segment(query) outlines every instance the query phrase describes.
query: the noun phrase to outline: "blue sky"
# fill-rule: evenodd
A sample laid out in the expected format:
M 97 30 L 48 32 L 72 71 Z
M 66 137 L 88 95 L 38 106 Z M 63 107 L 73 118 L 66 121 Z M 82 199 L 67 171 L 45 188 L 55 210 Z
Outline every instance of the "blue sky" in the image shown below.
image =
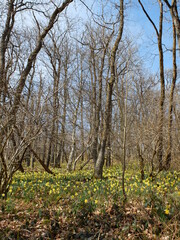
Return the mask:
M 156 73 L 159 69 L 159 61 L 157 41 L 155 30 L 143 12 L 137 0 L 132 0 L 126 11 L 125 34 L 129 34 L 129 35 L 139 47 L 139 51 L 140 55 L 143 59 L 146 67 L 147 67 L 149 72 Z M 158 28 L 159 28 L 159 6 L 157 1 L 147 0 L 142 0 L 143 3 L 147 11 Z M 68 9 L 68 15 L 75 16 L 85 20 L 89 14 L 90 17 L 91 15 L 86 8 L 86 7 L 79 3 L 79 0 L 74 3 L 70 5 Z M 167 48 L 172 48 L 172 29 L 171 24 L 166 19 L 163 24 L 163 42 Z M 164 55 L 164 64 L 166 69 L 172 69 L 172 53 L 168 51 Z M 92 5 L 94 13 L 98 9 L 100 5 L 100 1 L 89 0 L 84 2 L 90 7 L 90 9 Z M 177 54 L 177 60 L 178 66 L 180 63 L 179 54 Z M 170 18 L 170 14 L 165 16 Z M 103 0 L 102 2 L 108 2 Z
M 151 71 L 156 72 L 159 70 L 159 59 L 157 41 L 157 37 L 154 29 L 152 25 L 147 18 L 141 8 L 138 3 L 132 7 L 128 16 L 127 19 L 128 28 L 131 30 L 131 34 L 137 37 L 137 42 L 140 48 L 140 55 L 144 58 L 146 65 Z M 172 28 L 171 23 L 168 22 L 168 17 L 170 20 L 170 16 L 171 15 L 167 14 L 163 16 L 167 18 L 163 21 L 163 44 L 165 44 L 164 50 L 166 48 L 171 49 L 173 41 L 172 36 Z M 147 1 L 142 1 L 148 13 L 158 29 L 159 29 L 159 4 L 155 1 L 151 1 L 145 0 Z M 166 50 L 164 53 L 164 65 L 166 69 L 172 69 L 172 52 Z M 180 63 L 179 58 L 179 54 L 177 54 L 177 60 L 178 66 Z
M 158 52 L 157 39 L 155 31 L 152 25 L 147 18 L 141 8 L 137 0 L 131 0 L 131 2 L 128 6 L 125 12 L 125 23 L 124 34 L 131 38 L 138 47 L 139 49 L 139 55 L 141 56 L 145 66 L 149 72 L 155 73 L 159 71 L 159 59 Z M 89 10 L 78 0 L 76 0 L 70 4 L 67 9 L 67 16 L 73 19 L 74 17 L 74 26 L 77 30 L 77 36 L 83 24 L 88 18 L 93 18 Z M 159 26 L 159 8 L 158 1 L 154 0 L 142 0 L 143 3 L 147 11 L 158 28 Z M 167 48 L 172 48 L 172 28 L 171 23 L 168 23 L 167 18 L 163 24 L 163 42 Z M 95 12 L 100 11 L 101 2 L 110 4 L 111 2 L 115 2 L 119 3 L 119 0 L 84 0 L 85 4 L 90 8 L 92 7 L 92 11 Z M 166 69 L 172 69 L 172 52 L 167 51 L 164 55 L 164 64 Z M 25 23 L 29 23 L 31 26 L 30 16 L 25 13 L 24 18 L 26 19 Z M 60 23 L 62 27 L 64 24 L 64 11 L 60 16 Z M 180 67 L 180 55 L 177 53 L 177 63 Z M 77 18 L 79 18 L 82 20 L 77 22 Z M 165 16 L 170 18 L 170 14 Z M 128 0 L 124 2 L 126 3 L 129 2 Z M 71 23 L 71 20 L 68 21 Z

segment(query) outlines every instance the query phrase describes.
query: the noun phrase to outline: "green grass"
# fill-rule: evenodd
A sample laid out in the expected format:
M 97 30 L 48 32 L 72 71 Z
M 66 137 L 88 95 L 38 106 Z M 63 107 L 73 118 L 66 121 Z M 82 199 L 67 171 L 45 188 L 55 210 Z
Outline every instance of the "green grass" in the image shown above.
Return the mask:
M 27 202 L 34 201 L 34 203 L 41 201 L 46 205 L 55 203 L 61 199 L 69 199 L 69 206 L 72 211 L 81 210 L 82 205 L 92 205 L 93 209 L 104 207 L 108 207 L 109 204 L 117 203 L 121 203 L 123 199 L 121 181 L 121 167 L 115 166 L 104 171 L 104 180 L 97 180 L 92 178 L 92 171 L 79 171 L 71 173 L 61 173 L 55 170 L 55 176 L 47 174 L 46 172 L 37 172 L 17 173 L 14 177 L 12 184 L 10 188 L 7 201 L 14 199 L 21 199 L 27 201 Z M 140 175 L 138 172 L 135 176 L 130 171 L 127 172 L 125 177 L 126 179 L 125 188 L 128 198 L 132 200 L 137 198 L 143 200 L 146 206 L 151 204 L 151 203 L 154 198 L 162 200 L 162 205 L 165 214 L 170 215 L 174 210 L 174 204 L 178 204 L 180 201 L 180 174 L 176 172 L 163 172 L 157 176 L 156 180 L 152 182 L 147 173 L 145 179 L 141 184 Z
M 114 206 L 123 207 L 124 214 L 128 212 L 129 204 L 131 205 L 130 209 L 135 208 L 139 211 L 141 211 L 141 207 L 147 211 L 152 219 L 155 218 L 160 222 L 166 225 L 171 222 L 172 219 L 178 216 L 180 207 L 180 173 L 176 172 L 161 172 L 153 182 L 146 171 L 145 176 L 145 180 L 141 183 L 140 173 L 138 172 L 127 170 L 125 178 L 126 178 L 125 187 L 128 199 L 126 206 L 123 205 L 122 180 L 121 182 L 122 169 L 118 165 L 110 168 L 104 169 L 104 180 L 97 180 L 92 178 L 93 172 L 89 170 L 78 171 L 71 173 L 64 172 L 63 170 L 55 170 L 55 176 L 42 172 L 31 172 L 21 173 L 19 172 L 14 176 L 13 181 L 8 194 L 7 200 L 3 202 L 3 213 L 14 213 L 18 214 L 18 210 L 17 205 L 21 204 L 31 214 L 36 213 L 40 219 L 43 218 L 43 213 L 45 209 L 55 209 L 57 216 L 71 217 L 84 216 L 89 217 L 93 214 L 104 214 L 113 209 Z M 137 231 L 136 227 L 137 222 L 141 220 L 137 218 L 131 225 L 133 231 Z M 130 228 L 128 224 L 122 226 L 123 231 L 128 232 Z M 145 217 L 147 225 L 149 220 Z M 127 218 L 130 215 L 125 214 Z

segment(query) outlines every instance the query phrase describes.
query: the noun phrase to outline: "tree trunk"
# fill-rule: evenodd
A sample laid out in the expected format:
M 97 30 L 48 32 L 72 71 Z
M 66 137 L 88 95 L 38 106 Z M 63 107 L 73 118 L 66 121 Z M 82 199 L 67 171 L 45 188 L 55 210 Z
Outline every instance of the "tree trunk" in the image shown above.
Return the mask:
M 141 183 L 143 181 L 145 176 L 144 173 L 144 159 L 142 155 L 141 149 L 138 143 L 137 145 L 137 150 L 140 163 L 140 167 L 141 177 Z
M 168 144 L 166 154 L 165 164 L 165 168 L 167 171 L 170 167 L 172 155 L 172 132 L 173 112 L 173 106 L 174 92 L 176 84 L 177 74 L 176 56 L 176 31 L 175 24 L 173 24 L 173 76 L 171 88 L 169 103 L 169 107 L 168 128 Z
M 8 2 L 8 6 L 7 15 L 5 22 L 5 27 L 3 30 L 0 41 L 0 102 L 4 103 L 5 101 L 6 96 L 7 92 L 7 86 L 5 70 L 5 56 L 10 38 L 11 33 L 14 26 L 15 20 L 15 16 L 16 12 L 14 9 L 14 0 L 12 0 Z

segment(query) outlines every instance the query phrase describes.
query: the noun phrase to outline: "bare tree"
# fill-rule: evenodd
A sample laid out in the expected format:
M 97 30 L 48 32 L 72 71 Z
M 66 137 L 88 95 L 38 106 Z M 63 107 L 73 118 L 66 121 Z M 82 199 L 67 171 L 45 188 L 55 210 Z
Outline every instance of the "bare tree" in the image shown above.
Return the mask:
M 118 35 L 116 39 L 113 47 L 111 51 L 111 62 L 110 64 L 111 74 L 110 78 L 108 82 L 107 91 L 106 101 L 104 118 L 103 127 L 102 140 L 101 144 L 100 149 L 97 160 L 94 170 L 94 177 L 97 178 L 102 178 L 104 161 L 105 155 L 105 151 L 108 134 L 109 129 L 110 125 L 111 112 L 112 100 L 113 87 L 115 80 L 115 65 L 116 53 L 118 49 L 119 44 L 121 40 L 123 32 L 124 20 L 124 1 L 122 0 L 120 0 L 120 5 L 119 9 L 120 21 Z
M 0 82 L 0 95 L 2 108 L 1 109 L 1 116 L 0 123 L 1 127 L 0 132 L 0 194 L 4 193 L 6 195 L 14 173 L 18 170 L 21 163 L 22 163 L 23 157 L 28 147 L 29 147 L 38 160 L 46 170 L 48 170 L 43 162 L 35 152 L 32 148 L 31 143 L 32 138 L 36 137 L 39 132 L 39 129 L 33 137 L 29 133 L 29 136 L 26 132 L 26 137 L 22 135 L 16 121 L 18 116 L 17 115 L 19 109 L 21 104 L 22 95 L 28 76 L 32 69 L 34 63 L 35 63 L 37 56 L 40 51 L 42 47 L 43 42 L 48 33 L 53 27 L 54 24 L 57 20 L 59 14 L 64 11 L 73 0 L 66 0 L 59 6 L 54 6 L 54 10 L 49 18 L 47 25 L 40 31 L 40 25 L 38 25 L 39 29 L 39 33 L 38 37 L 35 42 L 35 45 L 27 58 L 23 68 L 18 79 L 17 86 L 14 91 L 14 95 L 13 102 L 11 102 L 11 108 L 5 119 L 3 109 L 5 109 L 4 101 L 6 96 L 7 96 L 5 76 L 5 71 L 6 61 L 5 56 L 7 52 L 8 46 L 11 36 L 15 21 L 15 15 L 19 12 L 29 8 L 22 0 L 19 4 L 19 1 L 12 0 L 7 2 L 8 7 L 6 17 L 6 22 L 2 32 L 3 33 L 0 40 L 0 73 L 1 77 Z M 15 141 L 11 138 L 16 132 L 16 138 L 13 138 L 17 141 L 16 147 L 10 158 L 7 155 L 7 148 L 12 140 L 13 143 Z M 17 156 L 21 156 L 18 159 Z
M 179 49 L 180 51 L 180 21 L 178 9 L 178 1 L 176 0 L 172 0 L 171 5 L 168 0 L 163 0 L 166 4 L 170 11 L 173 22 L 175 29 L 176 33 L 175 31 L 175 34 L 177 37 Z
M 162 170 L 163 166 L 163 134 L 164 114 L 164 109 L 165 93 L 165 89 L 164 70 L 164 61 L 162 43 L 163 23 L 163 4 L 161 0 L 157 1 L 159 2 L 160 11 L 159 22 L 159 31 L 157 28 L 155 24 L 145 9 L 141 1 L 139 0 L 138 0 L 139 4 L 140 4 L 143 11 L 148 19 L 152 25 L 156 33 L 158 42 L 159 56 L 159 64 L 160 74 L 161 92 L 159 104 L 159 124 L 158 137 L 158 141 L 157 156 L 159 164 L 159 170 Z
M 92 94 L 91 98 L 92 116 L 91 120 L 92 138 L 92 157 L 95 165 L 97 160 L 98 154 L 98 148 L 99 146 L 98 141 L 100 130 L 101 122 L 102 100 L 103 88 L 103 84 L 104 72 L 106 72 L 105 66 L 106 62 L 106 56 L 108 51 L 109 45 L 112 39 L 113 33 L 114 35 L 114 30 L 112 31 L 110 35 L 109 35 L 108 31 L 106 34 L 106 30 L 103 26 L 102 30 L 96 29 L 92 29 L 94 28 L 89 29 L 90 40 L 88 45 L 89 47 L 90 54 L 89 59 L 89 69 L 91 78 Z

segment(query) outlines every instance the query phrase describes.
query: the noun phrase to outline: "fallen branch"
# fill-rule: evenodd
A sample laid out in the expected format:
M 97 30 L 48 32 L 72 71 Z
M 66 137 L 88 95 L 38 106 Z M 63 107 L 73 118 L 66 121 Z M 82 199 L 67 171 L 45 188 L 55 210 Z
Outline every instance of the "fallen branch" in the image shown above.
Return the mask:
M 90 161 L 90 160 L 94 160 L 91 158 L 89 159 L 81 166 L 80 165 L 80 169 L 78 170 L 82 170 Z
M 78 156 L 75 160 L 74 163 L 73 169 L 75 172 L 76 164 L 81 157 L 89 148 L 92 144 L 92 143 L 88 145 Z
M 34 156 L 44 169 L 45 171 L 51 174 L 55 175 L 45 164 L 38 155 L 33 149 L 31 146 L 31 144 L 29 147 L 31 152 L 32 152 Z

